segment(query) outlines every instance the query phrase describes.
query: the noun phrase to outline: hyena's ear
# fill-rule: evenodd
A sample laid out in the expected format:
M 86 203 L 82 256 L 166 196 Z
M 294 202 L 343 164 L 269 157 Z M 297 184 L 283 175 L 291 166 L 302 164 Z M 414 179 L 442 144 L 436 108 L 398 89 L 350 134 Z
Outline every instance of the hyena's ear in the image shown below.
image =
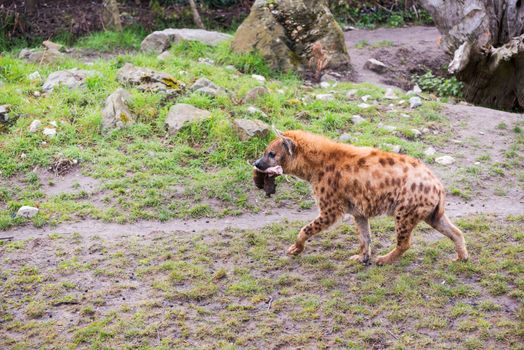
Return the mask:
M 274 124 L 273 123 L 272 128 L 273 132 L 275 133 L 277 137 L 282 138 L 284 137 L 282 133 L 282 132 L 277 129 L 276 128 Z
M 290 156 L 293 156 L 294 153 L 296 148 L 296 143 L 295 145 L 294 141 L 287 137 L 282 136 L 282 143 L 284 147 Z

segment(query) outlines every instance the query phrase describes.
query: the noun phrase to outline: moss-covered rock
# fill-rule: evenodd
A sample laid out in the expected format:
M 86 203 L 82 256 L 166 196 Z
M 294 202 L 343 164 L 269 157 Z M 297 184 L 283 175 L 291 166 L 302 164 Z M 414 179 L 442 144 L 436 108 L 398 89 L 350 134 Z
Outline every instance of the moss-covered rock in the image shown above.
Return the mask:
M 250 14 L 237 30 L 232 46 L 235 51 L 243 53 L 255 51 L 261 54 L 273 68 L 285 71 L 293 70 L 317 73 L 325 69 L 337 70 L 349 68 L 350 61 L 342 31 L 324 1 L 300 0 L 256 0 L 252 7 Z

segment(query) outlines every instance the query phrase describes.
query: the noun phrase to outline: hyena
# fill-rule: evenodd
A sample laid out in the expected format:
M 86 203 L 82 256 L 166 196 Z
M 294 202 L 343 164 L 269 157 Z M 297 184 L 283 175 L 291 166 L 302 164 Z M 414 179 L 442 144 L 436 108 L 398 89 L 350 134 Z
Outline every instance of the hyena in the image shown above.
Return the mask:
M 394 216 L 397 245 L 391 252 L 376 259 L 377 264 L 386 264 L 395 262 L 410 247 L 412 231 L 419 222 L 423 220 L 454 242 L 458 260 L 468 260 L 468 254 L 462 232 L 450 222 L 445 213 L 445 191 L 440 181 L 421 161 L 405 155 L 386 152 L 375 148 L 361 147 L 338 143 L 323 137 L 302 131 L 295 130 L 277 134 L 278 138 L 269 144 L 263 156 L 254 163 L 255 169 L 259 172 L 272 175 L 291 174 L 311 183 L 315 198 L 320 210 L 319 216 L 301 229 L 294 244 L 289 247 L 288 254 L 297 255 L 304 250 L 306 240 L 332 225 L 346 213 L 353 215 L 360 242 L 359 253 L 350 258 L 363 263 L 370 262 L 370 233 L 369 218 L 383 214 Z

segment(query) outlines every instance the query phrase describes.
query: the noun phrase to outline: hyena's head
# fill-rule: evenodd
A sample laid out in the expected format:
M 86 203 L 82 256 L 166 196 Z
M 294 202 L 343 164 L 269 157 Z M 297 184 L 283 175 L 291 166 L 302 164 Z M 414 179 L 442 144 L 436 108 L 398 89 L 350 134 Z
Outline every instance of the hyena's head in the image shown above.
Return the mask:
M 286 171 L 292 160 L 295 152 L 296 146 L 294 141 L 275 130 L 278 137 L 269 144 L 264 153 L 254 164 L 257 170 L 275 175 L 279 175 Z

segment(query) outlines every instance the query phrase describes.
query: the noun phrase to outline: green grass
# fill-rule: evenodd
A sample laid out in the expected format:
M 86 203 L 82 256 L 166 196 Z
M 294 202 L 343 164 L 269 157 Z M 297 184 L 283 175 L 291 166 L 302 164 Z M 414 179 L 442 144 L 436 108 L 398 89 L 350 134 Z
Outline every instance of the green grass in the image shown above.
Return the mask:
M 383 99 L 384 89 L 368 84 L 340 83 L 328 89 L 335 95 L 335 101 L 318 101 L 314 96 L 327 90 L 316 87 L 312 90 L 305 89 L 297 76 L 270 71 L 260 56 L 232 54 L 228 42 L 213 48 L 194 42 L 184 42 L 171 47 L 172 56 L 162 63 L 155 56 L 141 53 L 107 56 L 89 65 L 71 58 L 49 65 L 36 65 L 16 59 L 16 51 L 0 57 L 0 79 L 6 83 L 0 87 L 0 104 L 10 104 L 12 120 L 0 133 L 0 230 L 29 222 L 37 226 L 87 218 L 116 222 L 129 222 L 144 219 L 165 221 L 174 218 L 223 216 L 245 212 L 256 212 L 270 203 L 260 192 L 253 189 L 249 164 L 259 156 L 272 136 L 241 141 L 232 127 L 232 118 L 258 118 L 281 129 L 304 129 L 335 138 L 347 131 L 355 136 L 357 145 L 387 148 L 386 144 L 399 144 L 407 154 L 422 158 L 425 145 L 421 141 L 413 138 L 410 129 L 429 127 L 435 124 L 446 127 L 447 121 L 439 112 L 440 104 L 428 101 L 419 109 L 411 111 L 402 107 L 390 112 L 387 105 L 391 102 Z M 101 113 L 105 99 L 120 85 L 116 80 L 117 70 L 127 62 L 169 73 L 189 86 L 199 77 L 207 77 L 230 93 L 214 98 L 187 91 L 172 100 L 158 94 L 141 92 L 133 88 L 127 88 L 132 95 L 131 110 L 137 117 L 137 122 L 130 127 L 105 134 L 101 133 Z M 59 88 L 47 95 L 35 96 L 41 89 L 42 81 L 30 81 L 27 76 L 38 69 L 44 80 L 52 72 L 73 67 L 94 70 L 100 74 L 88 79 L 85 88 L 75 90 Z M 59 158 L 78 160 L 80 173 L 97 183 L 95 192 L 85 190 L 78 184 L 70 192 L 50 195 L 48 189 L 60 185 L 61 179 L 45 176 L 46 170 Z M 208 120 L 186 127 L 174 137 L 166 137 L 164 122 L 171 105 L 178 103 L 188 103 L 212 112 Z M 279 191 L 271 203 L 294 203 L 304 209 L 313 206 L 308 187 L 299 180 L 278 178 Z M 78 42 L 80 46 L 105 50 L 119 43 L 118 48 L 136 48 L 140 39 L 135 32 L 109 33 L 90 35 Z M 252 103 L 266 114 L 251 116 L 240 99 L 252 88 L 260 85 L 250 74 L 261 74 L 267 78 L 265 85 L 271 92 Z M 29 123 L 38 118 L 46 127 L 52 122 L 58 122 L 57 136 L 49 140 L 40 132 L 33 134 L 28 132 Z M 39 205 L 40 213 L 31 220 L 16 218 L 14 214 L 21 205 Z M 360 96 L 369 95 L 376 105 L 368 109 L 359 108 Z M 375 127 L 380 123 L 397 125 L 399 132 L 393 133 Z M 368 122 L 356 126 L 351 123 L 352 114 L 361 114 Z M 345 95 L 350 88 L 358 91 L 354 100 L 348 100 Z M 212 65 L 197 62 L 202 57 L 210 58 L 216 63 Z M 410 113 L 409 121 L 399 115 Z M 226 69 L 227 65 L 233 65 L 237 71 Z M 398 93 L 405 102 L 409 97 Z
M 106 238 L 63 235 L 60 239 L 45 237 L 28 240 L 17 249 L 12 249 L 12 243 L 0 245 L 3 268 L 0 272 L 0 348 L 5 349 L 36 348 L 69 348 L 110 349 L 132 348 L 155 349 L 182 348 L 215 349 L 273 348 L 281 346 L 328 348 L 383 348 L 438 349 L 461 348 L 483 349 L 487 343 L 493 348 L 518 349 L 522 346 L 524 246 L 523 218 L 515 216 L 505 220 L 482 216 L 471 216 L 454 221 L 464 232 L 471 258 L 467 263 L 453 262 L 453 242 L 423 224 L 415 231 L 413 246 L 397 264 L 389 266 L 363 266 L 348 259 L 359 247 L 353 226 L 341 225 L 312 239 L 301 257 L 287 257 L 284 252 L 299 231 L 300 223 L 275 224 L 256 231 L 225 230 L 194 233 L 159 232 L 143 237 L 122 235 Z M 371 221 L 374 257 L 392 249 L 394 233 L 393 221 L 387 217 Z M 79 263 L 90 268 L 74 268 Z

